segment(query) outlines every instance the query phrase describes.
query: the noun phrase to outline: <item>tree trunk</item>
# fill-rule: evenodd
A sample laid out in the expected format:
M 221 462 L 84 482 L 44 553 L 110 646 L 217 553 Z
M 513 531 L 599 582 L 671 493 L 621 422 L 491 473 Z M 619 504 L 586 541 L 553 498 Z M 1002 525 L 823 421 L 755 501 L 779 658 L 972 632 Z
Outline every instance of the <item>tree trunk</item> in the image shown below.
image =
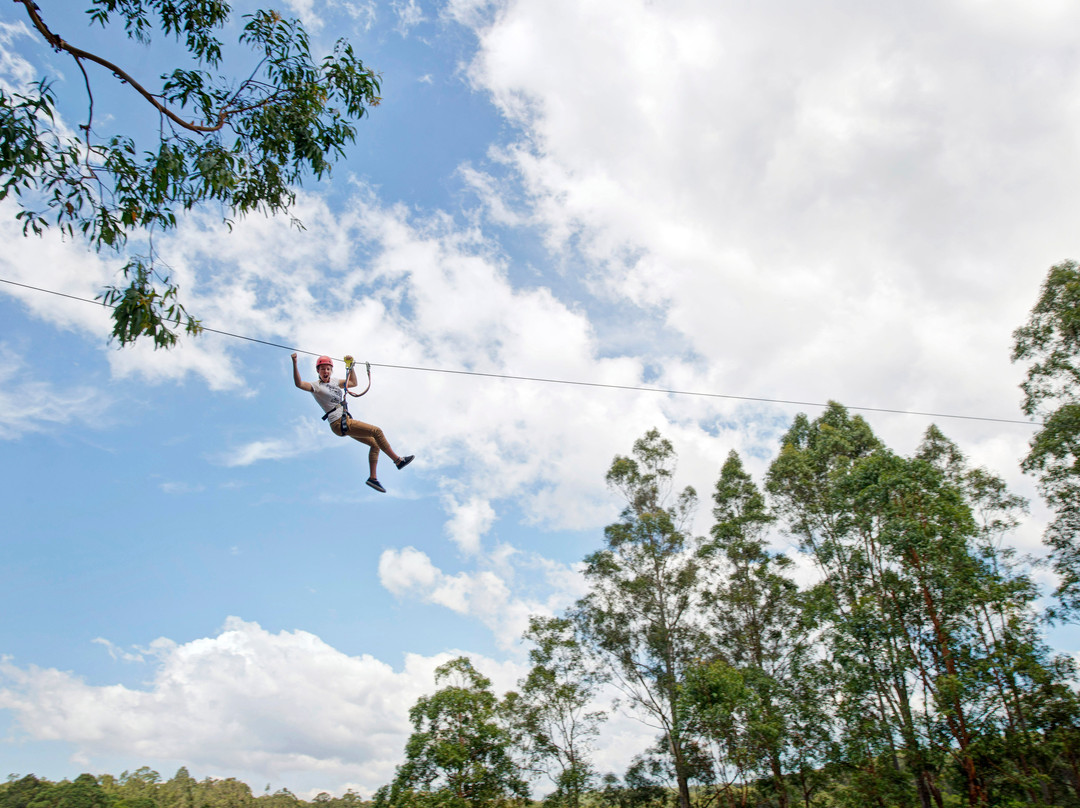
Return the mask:
M 770 767 L 772 772 L 774 784 L 777 790 L 779 808 L 788 808 L 789 803 L 786 785 L 778 756 L 774 753 L 770 755 Z

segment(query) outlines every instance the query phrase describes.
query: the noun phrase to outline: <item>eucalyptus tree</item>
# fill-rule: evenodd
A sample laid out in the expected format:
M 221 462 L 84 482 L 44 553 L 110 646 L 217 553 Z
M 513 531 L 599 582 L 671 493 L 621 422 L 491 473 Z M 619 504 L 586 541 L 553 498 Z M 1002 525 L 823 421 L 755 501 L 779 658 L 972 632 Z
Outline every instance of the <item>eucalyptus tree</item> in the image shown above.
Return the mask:
M 907 770 L 912 771 L 917 799 L 923 808 L 930 808 L 938 792 L 934 774 L 936 767 L 920 719 L 914 676 L 915 664 L 899 627 L 900 611 L 913 608 L 908 592 L 899 604 L 896 593 L 882 585 L 878 536 L 882 515 L 867 505 L 865 487 L 875 479 L 867 464 L 890 454 L 861 417 L 850 417 L 843 407 L 833 402 L 813 423 L 800 413 L 783 439 L 780 453 L 768 471 L 767 487 L 780 514 L 818 569 L 821 579 L 809 596 L 821 625 L 828 659 L 821 668 L 833 677 L 829 689 L 838 723 L 838 755 L 872 774 L 864 780 L 863 799 L 904 806 L 912 802 L 911 789 L 903 785 Z M 883 777 L 878 769 L 890 767 L 894 776 Z
M 233 21 L 230 5 L 222 0 L 89 0 L 86 22 L 148 45 L 156 33 L 182 43 L 185 62 L 168 67 L 156 87 L 105 55 L 86 50 L 53 28 L 77 18 L 67 4 L 52 22 L 34 0 L 15 0 L 24 10 L 32 28 L 56 53 L 72 58 L 86 92 L 80 99 L 86 114 L 75 124 L 63 118 L 79 100 L 58 104 L 57 90 L 72 86 L 48 77 L 22 88 L 0 90 L 0 201 L 10 196 L 17 202 L 24 233 L 38 233 L 55 224 L 66 235 L 84 237 L 93 248 L 121 249 L 132 234 L 151 235 L 177 226 L 177 214 L 206 203 L 222 211 L 226 221 L 250 212 L 287 213 L 295 202 L 295 188 L 307 177 L 324 177 L 356 134 L 354 122 L 379 102 L 379 79 L 342 39 L 318 62 L 313 56 L 304 26 L 268 9 L 245 15 L 235 48 L 228 50 L 217 35 Z M 121 270 L 127 286 L 107 288 L 101 298 L 114 308 L 113 337 L 123 345 L 148 336 L 156 348 L 173 346 L 180 326 L 193 335 L 201 328 L 178 299 L 178 290 L 155 255 L 151 238 L 145 254 L 130 259 Z M 131 103 L 101 111 L 100 77 L 131 96 Z M 212 75 L 225 63 L 244 66 L 240 75 Z
M 1042 593 L 1031 576 L 1030 569 L 1004 541 L 1018 525 L 1027 502 L 1009 491 L 1003 480 L 987 470 L 969 467 L 959 448 L 932 426 L 915 456 L 937 467 L 962 492 L 978 528 L 968 541 L 973 571 L 952 584 L 966 595 L 967 618 L 961 635 L 961 663 L 973 681 L 968 693 L 971 713 L 978 717 L 977 734 L 973 752 L 995 797 L 1053 806 L 1066 794 L 1080 801 L 1080 733 L 1080 704 L 1070 681 L 1075 681 L 1076 665 L 1070 657 L 1052 654 L 1041 633 L 1036 610 Z
M 614 684 L 640 719 L 661 733 L 677 787 L 680 808 L 690 808 L 690 779 L 694 772 L 686 715 L 679 696 L 688 666 L 701 655 L 705 637 L 700 617 L 703 561 L 708 557 L 702 542 L 688 532 L 698 497 L 690 486 L 675 494 L 673 476 L 676 457 L 672 444 L 653 429 L 635 443 L 631 457 L 616 456 L 607 474 L 607 483 L 624 497 L 626 504 L 619 521 L 605 528 L 605 547 L 585 558 L 585 578 L 591 591 L 576 604 L 573 616 L 586 643 L 604 662 Z
M 1075 619 L 1080 612 L 1080 453 L 1080 285 L 1080 265 L 1075 261 L 1066 261 L 1051 267 L 1026 324 L 1014 332 L 1013 361 L 1028 363 L 1026 378 L 1022 385 L 1024 395 L 1023 410 L 1028 416 L 1041 418 L 1044 422 L 1033 438 L 1022 468 L 1039 479 L 1040 491 L 1056 514 L 1046 531 L 1045 540 L 1050 548 L 1051 563 L 1060 580 L 1056 593 L 1061 605 L 1060 616 Z
M 491 688 L 491 682 L 477 671 L 466 657 L 459 657 L 438 667 L 435 672 L 436 685 L 444 685 L 432 695 L 420 698 L 409 712 L 413 730 L 405 749 L 405 762 L 398 767 L 393 782 L 378 791 L 375 801 L 377 806 L 409 807 L 470 808 L 515 804 L 527 799 L 528 789 L 510 755 L 510 734 L 500 721 L 498 700 Z
M 1048 727 L 1032 724 L 1035 703 L 1047 704 L 1046 687 L 1060 695 L 1064 684 L 1062 661 L 1050 658 L 1038 643 L 1032 605 L 1037 592 L 1028 577 L 1012 568 L 997 542 L 1014 527 L 1024 503 L 987 471 L 968 468 L 959 449 L 931 426 L 914 457 L 902 458 L 870 438 L 869 428 L 834 405 L 813 424 L 799 417 L 770 472 L 769 487 L 823 573 L 818 597 L 828 626 L 827 645 L 841 688 L 841 708 L 852 749 L 875 736 L 891 745 L 895 771 L 912 770 L 921 804 L 944 804 L 940 772 L 956 768 L 968 805 L 989 805 L 1010 790 L 1035 805 L 1044 798 L 1038 784 L 1046 772 L 1023 747 Z M 1068 700 L 1054 696 L 1055 709 L 1069 711 Z M 865 760 L 883 756 L 869 743 Z M 1010 754 L 999 756 L 1007 739 Z
M 684 694 L 696 731 L 716 749 L 714 778 L 721 787 L 730 790 L 735 780 L 769 778 L 777 805 L 786 808 L 790 802 L 783 768 L 806 769 L 818 763 L 800 738 L 797 727 L 808 728 L 822 719 L 811 694 L 797 684 L 810 664 L 811 637 L 805 625 L 798 586 L 787 574 L 792 561 L 767 549 L 768 529 L 776 521 L 736 452 L 732 451 L 723 465 L 713 493 L 715 522 L 711 530 L 711 549 L 720 562 L 703 594 L 709 629 L 709 660 L 691 668 Z M 807 737 L 823 738 L 819 732 Z
M 531 769 L 547 774 L 556 788 L 546 799 L 547 804 L 579 807 L 596 776 L 589 757 L 592 742 L 606 716 L 603 711 L 590 710 L 603 679 L 602 675 L 591 662 L 577 637 L 574 623 L 567 618 L 551 618 L 532 616 L 524 638 L 533 644 L 530 654 L 531 670 L 519 683 L 518 692 L 506 694 L 502 708 L 512 729 L 515 747 L 523 756 Z

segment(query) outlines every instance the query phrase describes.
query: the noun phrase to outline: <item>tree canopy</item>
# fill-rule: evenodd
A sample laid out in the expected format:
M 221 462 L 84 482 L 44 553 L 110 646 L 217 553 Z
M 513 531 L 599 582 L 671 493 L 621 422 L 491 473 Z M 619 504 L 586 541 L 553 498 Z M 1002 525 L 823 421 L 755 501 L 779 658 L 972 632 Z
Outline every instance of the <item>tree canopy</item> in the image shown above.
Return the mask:
M 1074 261 L 1064 261 L 1050 269 L 1026 324 L 1014 332 L 1013 361 L 1027 362 L 1023 408 L 1026 415 L 1043 417 L 1045 423 L 1032 440 L 1030 450 L 1023 463 L 1024 470 L 1038 477 L 1041 491 L 1055 512 L 1055 518 L 1046 531 L 1046 541 L 1051 549 L 1051 563 L 1061 579 L 1057 592 L 1061 602 L 1061 614 L 1074 616 L 1080 612 L 1080 544 L 1076 539 L 1080 524 L 1080 266 Z
M 393 783 L 376 793 L 375 808 L 402 808 L 416 806 L 435 808 L 476 808 L 508 804 L 526 798 L 527 787 L 509 753 L 509 734 L 499 719 L 497 698 L 492 691 L 490 681 L 476 670 L 468 658 L 459 657 L 440 666 L 435 673 L 436 684 L 444 685 L 431 696 L 422 697 L 409 712 L 413 731 L 406 745 L 404 763 L 398 767 Z
M 153 87 L 121 66 L 58 35 L 33 0 L 13 0 L 23 6 L 35 31 L 58 53 L 70 56 L 80 71 L 86 116 L 73 126 L 60 113 L 74 102 L 58 103 L 57 88 L 71 88 L 49 75 L 25 87 L 0 91 L 0 199 L 15 198 L 24 234 L 40 234 L 51 226 L 86 239 L 94 248 L 120 251 L 136 233 L 146 238 L 144 252 L 130 257 L 120 270 L 125 284 L 105 289 L 99 299 L 114 308 L 112 337 L 123 346 L 148 337 L 156 348 L 174 346 L 180 330 L 197 335 L 200 321 L 188 313 L 153 247 L 153 234 L 176 227 L 179 214 L 207 202 L 219 206 L 226 224 L 248 212 L 287 213 L 295 202 L 295 189 L 306 177 L 324 177 L 357 134 L 354 123 L 379 103 L 380 81 L 342 38 L 321 61 L 312 56 L 308 34 L 299 21 L 265 9 L 245 15 L 235 44 L 228 49 L 219 36 L 233 16 L 225 0 L 90 0 L 85 21 L 147 45 L 159 34 L 182 43 L 188 62 L 163 73 Z M 135 102 L 123 110 L 118 133 L 101 134 L 95 119 L 95 90 L 103 74 L 128 86 Z M 225 64 L 246 66 L 235 75 L 213 75 Z
M 606 479 L 625 505 L 581 570 L 587 591 L 562 617 L 533 617 L 524 637 L 534 644 L 529 675 L 499 703 L 488 682 L 463 658 L 438 669 L 435 694 L 421 698 L 411 712 L 414 730 L 394 781 L 379 792 L 375 806 L 471 806 L 482 794 L 491 806 L 522 801 L 523 777 L 548 776 L 555 787 L 543 799 L 548 806 L 831 808 L 871 806 L 1002 808 L 1020 805 L 1080 808 L 1080 707 L 1072 658 L 1052 653 L 1040 633 L 1037 584 L 1006 542 L 1026 504 L 989 470 L 970 467 L 959 447 L 932 425 L 910 457 L 890 450 L 865 420 L 833 402 L 816 418 L 796 416 L 759 488 L 735 451 L 728 454 L 713 489 L 713 524 L 707 537 L 694 534 L 695 489 L 676 486 L 674 445 L 652 429 L 611 464 Z M 595 771 L 590 747 L 604 699 L 655 732 L 622 775 Z M 806 561 L 802 568 L 772 547 L 786 543 Z

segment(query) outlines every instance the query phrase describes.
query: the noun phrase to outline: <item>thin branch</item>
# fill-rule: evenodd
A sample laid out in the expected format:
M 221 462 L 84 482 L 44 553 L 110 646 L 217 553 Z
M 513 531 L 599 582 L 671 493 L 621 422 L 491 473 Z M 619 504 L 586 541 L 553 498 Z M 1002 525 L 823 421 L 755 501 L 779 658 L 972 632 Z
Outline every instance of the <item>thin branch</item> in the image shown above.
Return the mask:
M 68 43 L 49 29 L 37 12 L 38 8 L 32 0 L 13 0 L 24 5 L 33 24 L 55 50 L 67 52 L 75 58 L 78 63 L 81 58 L 92 61 L 106 68 L 123 81 L 131 86 L 162 114 L 181 127 L 190 131 L 200 133 L 209 133 L 221 130 L 229 117 L 269 104 L 275 99 L 274 95 L 258 103 L 241 108 L 230 110 L 227 106 L 217 113 L 217 123 L 212 126 L 206 126 L 187 121 L 171 111 L 129 74 L 117 65 L 103 58 Z
M 89 159 L 91 150 L 90 135 L 92 124 L 94 104 L 94 99 L 89 78 L 81 59 L 76 57 L 75 61 L 83 75 L 89 102 L 87 122 L 81 127 L 84 131 L 86 139 L 87 153 L 87 166 L 90 170 Z

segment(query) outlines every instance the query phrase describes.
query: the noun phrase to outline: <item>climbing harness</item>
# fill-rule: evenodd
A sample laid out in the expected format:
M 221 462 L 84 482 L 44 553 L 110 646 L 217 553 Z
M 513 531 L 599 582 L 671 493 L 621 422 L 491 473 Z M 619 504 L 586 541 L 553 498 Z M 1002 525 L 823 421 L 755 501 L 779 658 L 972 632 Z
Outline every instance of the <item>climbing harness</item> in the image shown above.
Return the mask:
M 348 388 L 348 379 L 353 370 L 355 364 L 355 360 L 348 356 L 345 360 L 346 370 L 344 384 L 342 388 L 343 393 L 341 402 L 342 412 L 339 423 L 340 437 L 348 437 L 348 421 L 351 417 L 348 410 L 347 401 L 348 396 L 361 397 L 365 393 L 353 393 Z M 366 370 L 370 388 L 370 362 L 365 362 Z M 326 412 L 321 420 L 328 420 L 330 413 Z

